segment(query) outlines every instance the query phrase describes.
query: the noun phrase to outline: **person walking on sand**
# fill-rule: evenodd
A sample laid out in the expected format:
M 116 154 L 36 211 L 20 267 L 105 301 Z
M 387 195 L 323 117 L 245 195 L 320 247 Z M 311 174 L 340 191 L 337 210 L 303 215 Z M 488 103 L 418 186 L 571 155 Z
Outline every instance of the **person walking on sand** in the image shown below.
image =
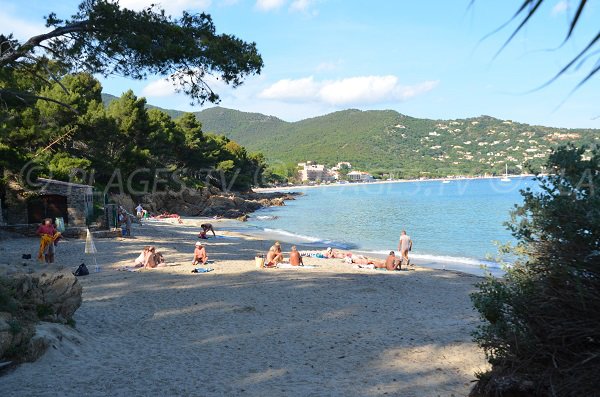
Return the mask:
M 289 261 L 291 266 L 304 266 L 302 258 L 300 254 L 297 250 L 296 246 L 292 246 L 291 249 Z
M 137 218 L 140 219 L 143 217 L 143 212 L 144 210 L 141 204 L 142 203 L 138 203 L 138 206 L 135 208 L 136 212 Z
M 407 235 L 405 230 L 402 230 L 400 238 L 398 245 L 398 249 L 401 253 L 401 263 L 405 261 L 405 265 L 407 268 L 410 264 L 410 261 L 408 256 L 408 252 L 412 250 L 412 246 L 413 244 L 411 238 Z

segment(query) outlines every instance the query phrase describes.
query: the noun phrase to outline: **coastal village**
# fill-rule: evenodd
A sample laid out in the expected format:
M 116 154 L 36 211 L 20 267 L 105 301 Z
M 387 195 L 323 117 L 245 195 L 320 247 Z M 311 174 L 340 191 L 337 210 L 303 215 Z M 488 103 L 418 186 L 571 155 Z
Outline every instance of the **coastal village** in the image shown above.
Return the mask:
M 299 175 L 301 182 L 311 184 L 341 182 L 370 182 L 374 181 L 374 177 L 370 174 L 366 172 L 352 169 L 351 163 L 347 162 L 339 162 L 336 166 L 329 168 L 325 165 L 315 163 L 311 161 L 305 161 L 307 162 L 298 163 Z

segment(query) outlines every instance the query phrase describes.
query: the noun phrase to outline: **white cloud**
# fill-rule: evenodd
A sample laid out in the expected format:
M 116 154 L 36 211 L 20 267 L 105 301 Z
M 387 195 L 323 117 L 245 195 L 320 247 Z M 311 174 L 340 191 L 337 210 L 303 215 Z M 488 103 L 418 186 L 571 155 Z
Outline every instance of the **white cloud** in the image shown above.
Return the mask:
M 426 81 L 418 84 L 406 86 L 399 84 L 397 76 L 388 75 L 386 76 L 362 76 L 336 80 L 318 82 L 312 77 L 294 80 L 288 79 L 278 81 L 259 93 L 259 98 L 266 99 L 286 101 L 313 102 L 320 102 L 324 104 L 336 106 L 345 105 L 362 105 L 404 101 L 432 90 L 438 85 L 439 81 Z
M 562 1 L 558 1 L 552 9 L 552 15 L 557 15 L 562 14 L 568 10 L 569 8 L 569 1 L 567 0 L 560 0 Z
M 311 6 L 314 1 L 310 0 L 293 0 L 290 6 L 290 10 L 295 11 L 297 11 L 306 12 L 310 6 Z
M 156 4 L 165 10 L 167 14 L 177 17 L 185 10 L 188 11 L 206 10 L 212 4 L 212 0 L 137 0 L 120 0 L 119 3 L 122 8 L 127 8 L 135 10 L 140 10 L 148 7 L 153 4 Z
M 265 99 L 271 99 L 299 101 L 309 100 L 316 97 L 319 92 L 319 86 L 314 80 L 312 76 L 309 77 L 295 80 L 289 79 L 280 80 L 264 90 L 258 96 Z
M 269 11 L 281 8 L 285 3 L 287 1 L 283 0 L 257 0 L 256 3 L 256 7 L 261 10 L 264 11 Z
M 142 96 L 149 97 L 163 97 L 172 96 L 176 94 L 174 85 L 169 81 L 164 79 L 160 79 L 151 82 L 145 86 L 142 90 Z

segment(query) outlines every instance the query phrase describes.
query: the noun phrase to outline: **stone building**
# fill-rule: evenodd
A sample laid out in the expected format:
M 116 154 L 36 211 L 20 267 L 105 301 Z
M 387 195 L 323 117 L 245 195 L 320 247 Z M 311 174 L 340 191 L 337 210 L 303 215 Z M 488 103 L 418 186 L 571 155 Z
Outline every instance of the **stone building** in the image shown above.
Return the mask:
M 93 186 L 42 178 L 37 178 L 38 188 L 32 191 L 28 191 L 21 188 L 8 189 L 7 196 L 4 204 L 6 208 L 6 221 L 8 225 L 27 224 L 34 224 L 39 223 L 46 217 L 53 218 L 62 217 L 67 226 L 85 226 L 88 218 L 93 214 Z

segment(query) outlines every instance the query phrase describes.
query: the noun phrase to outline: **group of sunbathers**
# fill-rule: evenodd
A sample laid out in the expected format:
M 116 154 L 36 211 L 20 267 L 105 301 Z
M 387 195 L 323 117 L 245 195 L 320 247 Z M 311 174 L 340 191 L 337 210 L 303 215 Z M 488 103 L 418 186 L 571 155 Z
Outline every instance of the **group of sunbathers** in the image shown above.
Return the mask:
M 366 256 L 349 252 L 334 250 L 329 246 L 323 254 L 324 258 L 334 258 L 343 259 L 345 263 L 355 264 L 361 267 L 370 267 L 378 269 L 397 270 L 401 270 L 403 259 L 396 257 L 395 252 L 390 250 L 390 252 L 385 260 L 370 258 Z M 405 261 L 407 267 L 409 262 Z
M 293 266 L 303 266 L 302 256 L 321 258 L 333 258 L 342 259 L 345 263 L 355 264 L 361 268 L 387 269 L 391 271 L 396 270 L 401 270 L 403 263 L 407 268 L 410 263 L 408 260 L 404 261 L 403 258 L 396 256 L 394 251 L 391 251 L 385 260 L 370 258 L 366 256 L 345 251 L 335 250 L 329 247 L 323 252 L 306 251 L 300 252 L 297 250 L 296 246 L 292 246 L 289 256 L 289 263 Z M 279 241 L 275 243 L 269 250 L 266 256 L 265 267 L 277 267 L 278 264 L 284 262 L 285 260 Z
M 265 267 L 276 267 L 276 265 L 285 261 L 281 248 L 280 242 L 276 242 L 269 250 L 266 256 L 265 263 Z M 292 245 L 291 250 L 289 257 L 289 264 L 292 266 L 304 266 L 301 256 L 296 247 Z

